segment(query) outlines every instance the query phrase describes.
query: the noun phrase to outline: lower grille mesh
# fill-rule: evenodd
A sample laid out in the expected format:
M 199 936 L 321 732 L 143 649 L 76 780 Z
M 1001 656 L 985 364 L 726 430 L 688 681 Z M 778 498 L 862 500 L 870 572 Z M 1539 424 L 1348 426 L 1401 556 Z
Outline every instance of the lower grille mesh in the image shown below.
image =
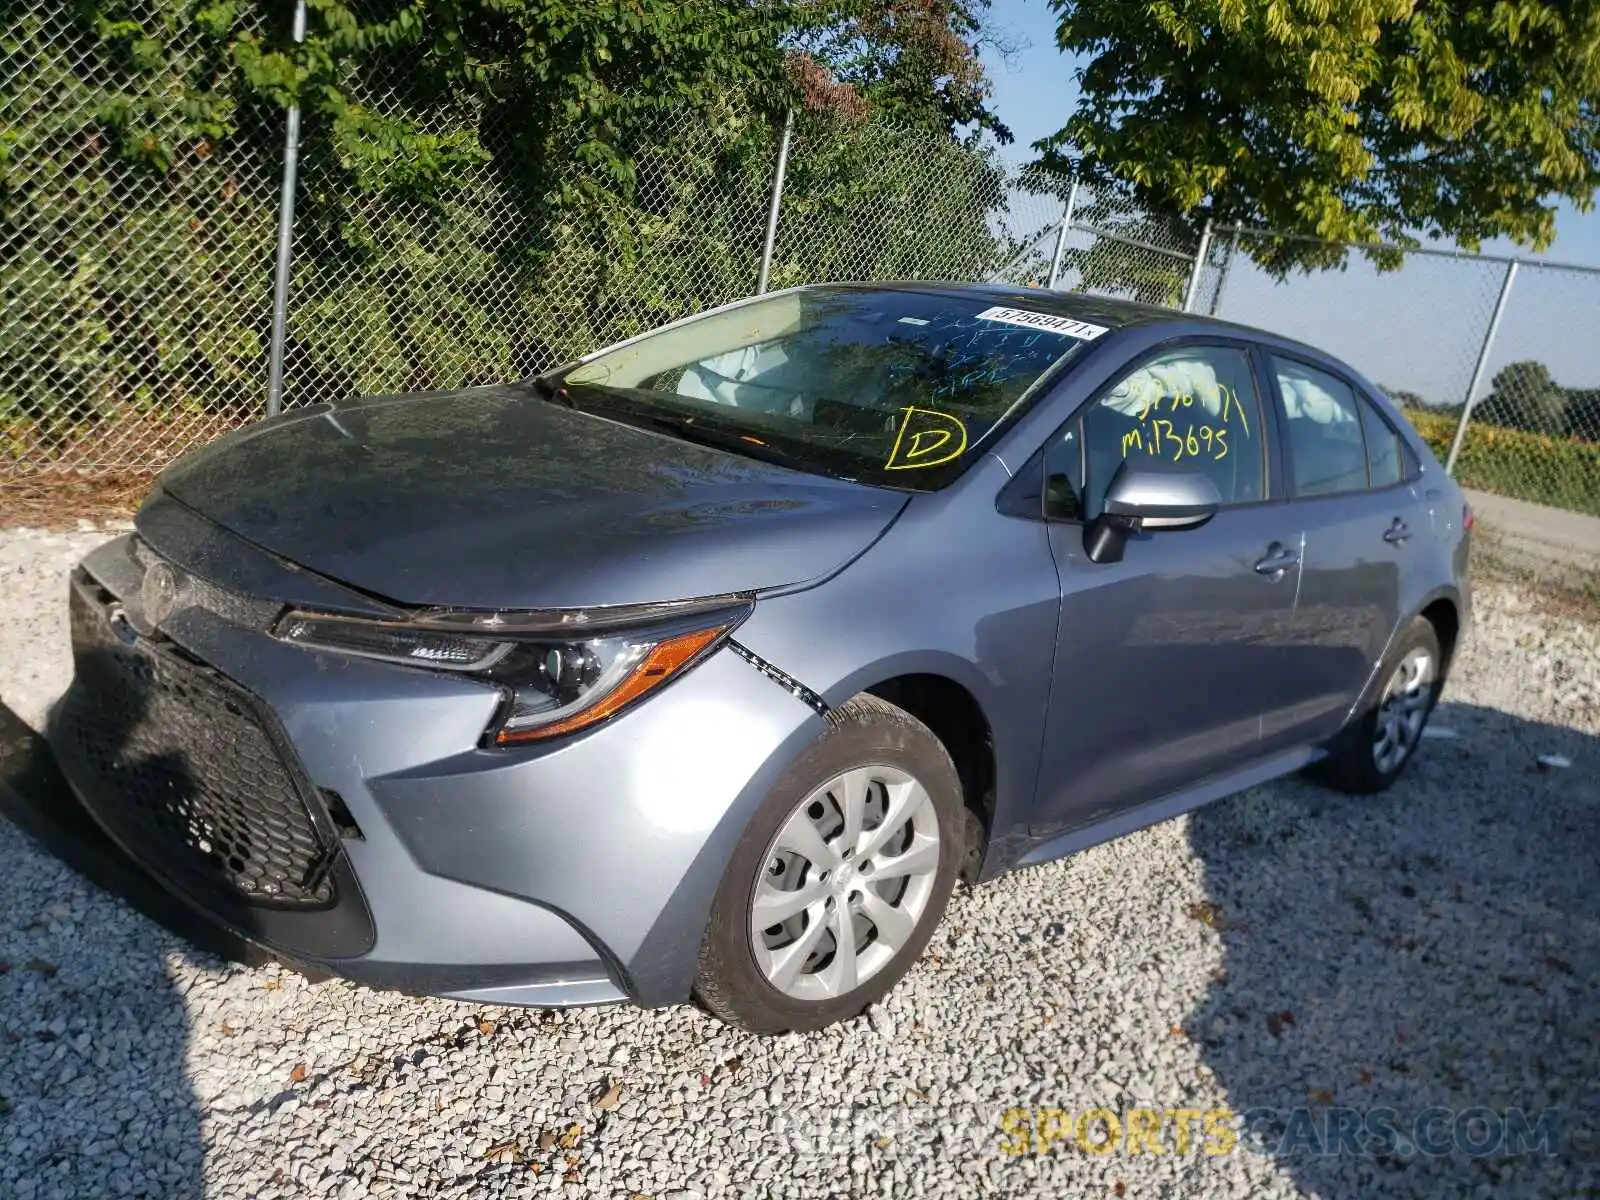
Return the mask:
M 322 909 L 336 900 L 329 870 L 337 844 L 322 836 L 293 775 L 263 723 L 253 698 L 215 671 L 142 639 L 131 645 L 118 636 L 93 582 L 80 576 L 73 588 L 71 615 L 77 677 L 63 707 L 59 728 L 78 780 L 98 819 L 138 858 L 185 889 L 273 907 Z

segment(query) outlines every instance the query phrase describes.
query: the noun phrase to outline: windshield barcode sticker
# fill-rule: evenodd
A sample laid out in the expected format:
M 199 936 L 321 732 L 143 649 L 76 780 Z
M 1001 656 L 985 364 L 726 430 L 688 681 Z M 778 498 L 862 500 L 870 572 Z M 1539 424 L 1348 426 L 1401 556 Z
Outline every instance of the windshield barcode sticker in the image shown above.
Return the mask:
M 1053 332 L 1080 340 L 1092 340 L 1107 332 L 1107 328 L 1067 317 L 999 306 L 987 309 L 977 314 L 977 318 L 996 321 Z

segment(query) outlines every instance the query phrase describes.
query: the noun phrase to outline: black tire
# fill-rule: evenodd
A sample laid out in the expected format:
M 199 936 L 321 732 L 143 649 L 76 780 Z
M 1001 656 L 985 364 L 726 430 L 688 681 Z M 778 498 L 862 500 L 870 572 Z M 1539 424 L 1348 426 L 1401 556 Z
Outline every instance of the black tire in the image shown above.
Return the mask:
M 1377 794 L 1387 789 L 1404 773 L 1420 746 L 1421 728 L 1425 728 L 1444 685 L 1444 658 L 1436 630 L 1426 618 L 1417 616 L 1392 646 L 1379 673 L 1375 691 L 1362 713 L 1348 724 L 1328 746 L 1329 756 L 1315 767 L 1314 773 L 1321 781 L 1340 791 L 1361 795 Z M 1412 650 L 1425 650 L 1431 657 L 1433 672 L 1417 737 L 1396 763 L 1385 770 L 1376 760 L 1375 749 L 1381 706 L 1389 681 Z
M 728 1023 L 761 1034 L 814 1030 L 857 1015 L 888 992 L 919 957 L 941 918 L 965 855 L 967 830 L 960 780 L 947 750 L 928 728 L 907 712 L 877 697 L 861 694 L 830 713 L 823 734 L 793 763 L 757 810 L 734 851 L 716 895 L 700 953 L 695 997 L 704 1008 Z M 831 999 L 797 999 L 775 988 L 759 967 L 751 943 L 749 916 L 758 877 L 768 866 L 767 851 L 783 824 L 814 791 L 845 770 L 872 763 L 883 763 L 912 775 L 927 790 L 937 822 L 941 852 L 927 903 L 913 931 L 894 957 L 853 990 Z

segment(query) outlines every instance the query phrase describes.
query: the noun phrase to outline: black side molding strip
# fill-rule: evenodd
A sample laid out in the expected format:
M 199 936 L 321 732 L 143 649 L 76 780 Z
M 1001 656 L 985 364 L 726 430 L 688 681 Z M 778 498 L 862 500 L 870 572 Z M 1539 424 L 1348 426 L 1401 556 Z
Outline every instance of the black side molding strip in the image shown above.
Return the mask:
M 829 708 L 822 698 L 795 679 L 738 642 L 729 640 L 728 646 L 731 650 L 761 673 L 788 691 L 821 716 L 829 713 Z

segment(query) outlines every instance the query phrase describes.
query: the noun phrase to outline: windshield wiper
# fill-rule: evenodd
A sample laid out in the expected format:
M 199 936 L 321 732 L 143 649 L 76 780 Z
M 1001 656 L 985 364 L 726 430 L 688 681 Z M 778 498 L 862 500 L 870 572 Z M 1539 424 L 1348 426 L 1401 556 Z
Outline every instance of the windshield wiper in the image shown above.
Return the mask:
M 547 376 L 537 376 L 526 381 L 540 396 L 549 401 L 570 408 L 577 408 L 565 386 Z
M 636 411 L 609 414 L 622 421 L 651 429 L 688 442 L 799 470 L 814 471 L 816 467 L 792 455 L 776 448 L 751 434 L 741 434 L 698 424 L 693 416 L 674 417 Z

